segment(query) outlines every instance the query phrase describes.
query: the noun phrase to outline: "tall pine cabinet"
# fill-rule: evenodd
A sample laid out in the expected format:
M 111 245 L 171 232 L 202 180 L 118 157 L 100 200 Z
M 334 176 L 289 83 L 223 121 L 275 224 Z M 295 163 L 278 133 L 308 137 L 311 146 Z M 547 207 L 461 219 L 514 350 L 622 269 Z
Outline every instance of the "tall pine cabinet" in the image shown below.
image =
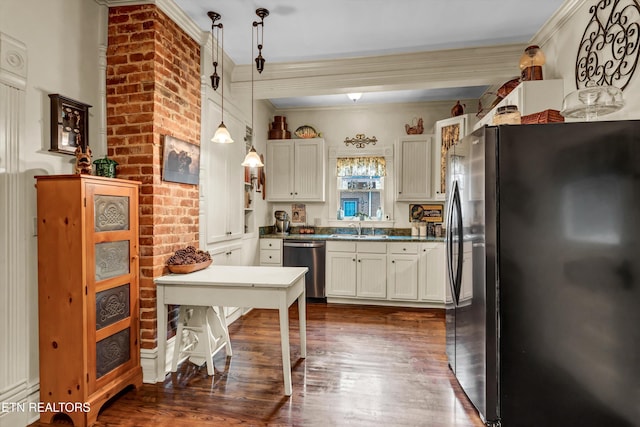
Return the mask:
M 85 175 L 36 176 L 37 200 L 40 390 L 40 399 L 46 411 L 41 413 L 41 422 L 50 423 L 65 413 L 73 422 L 74 426 L 88 426 L 94 423 L 103 404 L 128 385 L 142 386 L 139 340 L 139 287 L 138 198 L 139 182 Z

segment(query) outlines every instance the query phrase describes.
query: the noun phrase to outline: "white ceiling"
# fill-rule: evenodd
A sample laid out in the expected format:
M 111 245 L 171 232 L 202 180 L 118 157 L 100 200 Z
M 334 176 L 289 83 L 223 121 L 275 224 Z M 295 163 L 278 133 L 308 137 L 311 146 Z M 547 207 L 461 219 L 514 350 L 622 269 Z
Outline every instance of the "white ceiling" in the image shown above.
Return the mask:
M 562 4 L 563 0 L 300 0 L 174 0 L 178 5 L 204 31 L 211 31 L 211 21 L 207 15 L 208 10 L 222 14 L 220 21 L 224 27 L 224 51 L 238 65 L 249 64 L 257 54 L 253 37 L 253 21 L 260 20 L 254 12 L 258 7 L 267 8 L 271 14 L 264 19 L 264 39 L 263 56 L 266 60 L 265 68 L 274 63 L 350 58 L 518 43 L 527 43 Z M 366 93 L 358 103 L 405 102 L 478 98 L 487 87 L 472 86 L 443 89 Z M 346 104 L 353 103 L 342 94 L 305 97 L 271 99 L 277 108 Z

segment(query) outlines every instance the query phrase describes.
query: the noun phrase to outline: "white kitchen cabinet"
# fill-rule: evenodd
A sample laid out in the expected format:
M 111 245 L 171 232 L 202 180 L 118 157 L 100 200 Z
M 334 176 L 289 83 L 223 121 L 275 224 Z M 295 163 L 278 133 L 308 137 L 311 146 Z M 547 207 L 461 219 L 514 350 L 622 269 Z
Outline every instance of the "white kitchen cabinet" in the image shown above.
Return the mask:
M 326 293 L 328 297 L 356 297 L 356 279 L 357 275 L 356 260 L 356 246 L 355 242 L 340 242 L 328 241 L 326 245 Z
M 210 139 L 213 133 L 213 129 L 210 136 L 204 138 L 201 157 L 208 162 L 205 166 L 200 191 L 206 196 L 200 201 L 205 203 L 205 228 L 206 241 L 208 245 L 229 240 L 241 238 L 244 232 L 244 169 L 241 165 L 244 158 L 244 144 L 240 143 L 228 144 L 219 144 L 211 143 Z M 230 117 L 227 125 L 234 138 L 238 138 L 245 133 L 245 125 Z M 210 98 L 208 99 L 209 111 L 220 111 Z
M 445 299 L 446 274 L 445 244 L 441 242 L 429 242 L 427 243 L 421 243 L 419 249 L 419 274 L 418 283 L 419 299 L 423 301 L 439 303 L 443 303 Z
M 462 286 L 460 292 L 460 303 L 471 300 L 473 296 L 473 251 L 472 242 L 465 242 L 463 248 L 463 255 L 462 278 Z
M 493 117 L 498 108 L 507 105 L 513 105 L 517 106 L 519 111 L 522 116 L 540 112 L 549 109 L 561 110 L 564 96 L 564 82 L 559 78 L 554 80 L 542 80 L 526 81 L 522 82 L 515 88 L 490 111 L 475 124 L 474 130 L 486 125 L 492 125 L 493 121 Z
M 212 260 L 213 265 L 242 265 L 242 243 L 236 243 L 230 245 L 222 246 L 209 250 Z M 224 312 L 226 319 L 230 322 L 236 319 L 240 314 L 240 307 L 224 307 Z
M 343 242 L 327 241 L 326 264 L 327 297 L 352 297 L 386 299 L 386 244 L 379 242 Z
M 435 125 L 435 131 L 433 157 L 433 195 L 435 200 L 445 200 L 446 192 L 446 154 L 449 148 L 454 145 L 471 131 L 473 125 L 476 121 L 475 115 L 469 114 L 453 117 L 437 121 Z
M 422 201 L 431 199 L 432 195 L 432 165 L 433 135 L 427 134 L 421 135 L 407 135 L 399 138 L 397 145 L 398 158 L 397 179 L 397 187 L 396 200 L 401 201 Z
M 260 265 L 267 266 L 282 266 L 282 256 L 283 248 L 282 250 L 283 243 L 283 239 L 260 239 Z
M 323 139 L 318 138 L 306 139 L 267 140 L 266 170 L 267 196 L 268 201 L 325 202 L 325 144 Z
M 418 243 L 412 242 L 406 243 L 392 243 L 388 244 L 387 266 L 387 287 L 389 299 L 412 300 L 417 300 L 418 296 L 418 280 L 419 270 Z
M 386 244 L 377 242 L 357 242 L 356 246 L 357 252 L 356 261 L 357 259 L 356 276 L 356 296 L 366 298 L 386 298 L 387 294 L 386 275 Z

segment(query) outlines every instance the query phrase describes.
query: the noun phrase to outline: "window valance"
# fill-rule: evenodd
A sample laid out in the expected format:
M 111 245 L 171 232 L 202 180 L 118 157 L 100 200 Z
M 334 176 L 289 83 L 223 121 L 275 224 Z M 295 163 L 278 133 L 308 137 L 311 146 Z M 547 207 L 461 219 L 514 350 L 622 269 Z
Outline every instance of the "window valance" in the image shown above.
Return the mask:
M 336 159 L 337 167 L 337 177 L 352 176 L 386 176 L 386 161 L 384 157 L 345 157 Z

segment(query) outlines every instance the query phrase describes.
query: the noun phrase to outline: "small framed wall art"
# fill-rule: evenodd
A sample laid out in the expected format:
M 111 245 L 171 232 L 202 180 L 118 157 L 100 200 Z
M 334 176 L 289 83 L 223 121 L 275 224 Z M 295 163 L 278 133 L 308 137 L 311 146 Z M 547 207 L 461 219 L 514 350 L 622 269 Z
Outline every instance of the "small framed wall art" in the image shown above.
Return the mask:
M 199 180 L 200 146 L 187 142 L 165 134 L 164 138 L 162 179 L 165 181 L 197 185 Z
M 71 155 L 75 155 L 76 148 L 80 146 L 83 153 L 89 144 L 88 138 L 89 112 L 90 105 L 68 98 L 58 94 L 49 94 L 51 102 L 51 147 L 49 151 L 62 153 Z

